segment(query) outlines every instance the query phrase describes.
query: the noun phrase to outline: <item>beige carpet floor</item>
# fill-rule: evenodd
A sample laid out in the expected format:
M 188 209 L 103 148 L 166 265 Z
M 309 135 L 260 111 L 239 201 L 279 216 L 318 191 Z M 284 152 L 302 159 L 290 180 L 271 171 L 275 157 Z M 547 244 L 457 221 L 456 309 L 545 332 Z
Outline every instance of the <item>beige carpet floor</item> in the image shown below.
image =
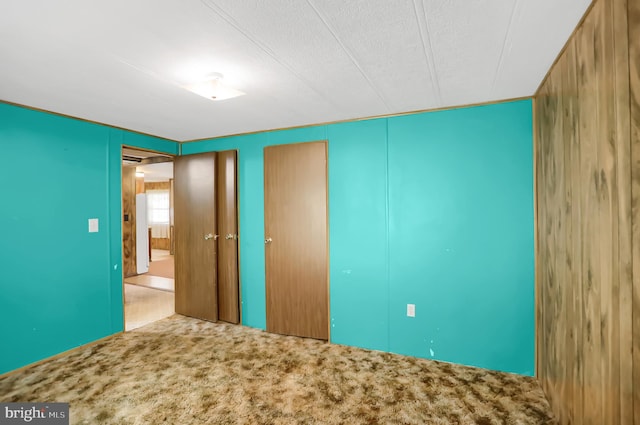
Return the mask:
M 245 327 L 210 323 L 175 315 L 168 318 L 19 372 L 0 377 L 0 401 L 51 401 L 70 402 L 72 424 L 437 424 L 506 424 L 515 425 L 555 423 L 548 404 L 537 382 L 531 378 L 332 344 L 314 340 L 276 335 Z

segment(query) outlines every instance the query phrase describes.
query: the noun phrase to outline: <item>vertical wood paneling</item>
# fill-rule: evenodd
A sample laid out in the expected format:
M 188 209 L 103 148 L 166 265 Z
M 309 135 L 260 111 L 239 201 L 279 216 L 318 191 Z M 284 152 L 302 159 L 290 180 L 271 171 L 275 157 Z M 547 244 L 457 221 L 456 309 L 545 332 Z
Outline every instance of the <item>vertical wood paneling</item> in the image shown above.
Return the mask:
M 577 345 L 581 344 L 582 300 L 579 282 L 581 262 L 579 240 L 579 193 L 579 175 L 574 172 L 580 168 L 572 165 L 579 161 L 579 146 L 576 135 L 578 129 L 576 117 L 577 86 L 574 45 L 567 45 L 566 53 L 560 59 L 561 72 L 559 77 L 561 90 L 561 111 L 563 124 L 562 129 L 562 134 L 564 153 L 564 164 L 561 164 L 565 174 L 564 221 L 565 238 L 564 255 L 566 269 L 564 278 L 566 283 L 561 286 L 564 290 L 564 304 L 566 336 L 567 340 L 561 358 L 564 357 L 566 366 L 563 370 L 564 391 L 562 397 L 566 399 L 574 399 L 576 403 L 563 405 L 563 414 L 559 417 L 563 423 L 575 423 L 579 420 L 582 397 L 577 381 L 581 380 L 581 357 L 577 355 Z
M 615 101 L 615 83 L 613 67 L 615 50 L 614 46 L 613 15 L 612 1 L 599 3 L 603 6 L 599 18 L 600 29 L 596 33 L 596 52 L 597 56 L 596 67 L 598 118 L 598 170 L 599 174 L 598 199 L 600 245 L 600 308 L 601 382 L 604 424 L 619 425 L 619 382 L 620 378 L 619 325 L 620 319 L 619 315 L 618 236 L 618 198 L 615 132 L 616 126 Z
M 568 334 L 570 341 L 567 351 L 567 366 L 571 368 L 569 380 L 569 389 L 565 395 L 567 400 L 574 400 L 567 405 L 568 413 L 567 423 L 582 424 L 583 402 L 583 356 L 581 351 L 583 344 L 583 319 L 584 315 L 582 287 L 581 283 L 583 278 L 582 267 L 581 211 L 580 204 L 582 189 L 582 182 L 580 176 L 580 131 L 578 119 L 579 96 L 577 82 L 577 70 L 575 45 L 570 43 L 565 52 L 565 58 L 566 68 L 562 80 L 565 102 L 563 112 L 564 122 L 565 170 L 567 177 L 567 200 L 570 210 L 567 215 L 567 228 L 569 244 L 567 246 L 567 263 L 569 270 L 567 282 L 569 301 L 567 305 L 568 313 Z
M 145 186 L 144 177 L 137 177 L 136 175 L 135 180 L 135 186 L 136 194 L 140 194 L 145 192 Z
M 640 0 L 628 0 L 628 31 L 630 79 L 630 135 L 631 147 L 632 205 L 633 265 L 633 287 L 632 291 L 633 309 L 632 339 L 633 343 L 633 400 L 635 424 L 640 424 Z
M 630 134 L 629 81 L 633 78 L 629 70 L 629 49 L 627 0 L 613 0 L 612 5 L 613 37 L 614 45 L 614 93 L 614 105 L 616 120 L 615 134 L 617 173 L 616 179 L 618 188 L 618 257 L 619 289 L 619 336 L 620 364 L 619 368 L 620 378 L 619 392 L 620 402 L 620 424 L 633 424 L 633 361 L 624 361 L 624 359 L 632 359 L 633 334 L 632 329 L 632 283 L 632 233 L 631 192 L 628 188 L 631 177 L 631 151 Z
M 123 273 L 125 277 L 131 276 L 137 274 L 136 257 L 136 249 L 135 202 L 136 188 L 135 167 L 123 167 L 122 171 L 123 223 Z
M 543 300 L 544 294 L 544 275 L 542 272 L 542 264 L 546 264 L 546 259 L 542 248 L 541 241 L 547 239 L 542 236 L 545 226 L 544 217 L 540 212 L 546 209 L 546 198 L 538 194 L 544 190 L 536 190 L 536 262 L 535 266 L 536 274 L 536 304 L 535 308 L 536 314 L 536 374 L 540 379 L 542 387 L 547 390 L 546 378 L 548 374 L 545 369 L 549 362 L 546 359 L 546 333 L 541 330 L 545 329 L 543 319 L 547 316 L 544 312 L 544 308 L 546 304 Z M 534 123 L 536 140 L 534 141 L 535 151 L 534 155 L 535 159 L 535 186 L 539 187 L 544 179 L 544 171 L 541 153 L 545 149 L 544 142 L 549 139 L 545 132 L 546 127 L 536 125 L 537 122 L 546 122 L 547 117 L 543 115 L 547 109 L 543 104 L 546 100 L 546 86 L 540 89 L 540 92 L 534 101 Z
M 171 185 L 170 181 L 162 181 L 158 182 L 145 182 L 145 186 L 144 187 L 145 191 L 156 190 L 169 190 L 171 189 Z
M 596 55 L 595 43 L 598 19 L 602 9 L 601 2 L 593 7 L 590 17 L 585 20 L 582 27 L 577 33 L 578 88 L 580 95 L 579 121 L 581 140 L 581 179 L 583 186 L 580 207 L 585 216 L 581 223 L 583 282 L 584 323 L 583 338 L 584 360 L 584 424 L 602 425 L 602 393 L 600 387 L 601 382 L 600 345 L 600 242 L 598 204 L 598 191 L 599 173 L 597 168 L 598 138 L 598 110 L 595 78 L 596 60 L 601 60 Z M 559 363 L 556 367 L 562 367 Z
M 166 250 L 170 250 L 170 239 L 168 238 L 151 238 L 151 248 L 153 249 Z
M 638 224 L 640 209 L 639 88 L 640 32 L 638 28 L 639 0 L 596 0 L 536 95 L 535 124 L 536 128 L 537 270 L 538 377 L 561 424 L 640 424 L 639 400 L 640 383 L 640 303 L 638 291 L 640 231 Z
M 548 305 L 545 333 L 548 334 L 549 366 L 566 362 L 563 355 L 566 351 L 566 340 L 559 333 L 566 328 L 565 290 L 561 283 L 566 281 L 565 252 L 566 241 L 565 228 L 565 196 L 564 145 L 560 143 L 551 143 L 543 153 L 545 168 L 545 180 L 543 187 L 550 201 L 543 213 L 546 217 L 547 235 L 548 244 L 547 249 L 547 262 L 546 266 L 547 286 L 544 302 Z M 561 84 L 561 74 L 550 76 L 549 83 L 548 106 L 549 132 L 550 140 L 563 140 L 562 99 L 560 88 Z M 567 368 L 553 368 L 549 368 L 550 390 L 556 393 L 564 394 L 566 386 L 565 375 Z M 566 418 L 566 405 L 554 405 L 554 412 L 558 418 Z M 559 60 L 558 65 L 563 66 L 564 60 Z
M 549 368 L 554 364 L 551 360 L 552 351 L 553 333 L 552 319 L 555 305 L 551 299 L 548 268 L 553 260 L 550 251 L 553 247 L 551 246 L 550 239 L 552 232 L 547 212 L 550 207 L 552 198 L 545 196 L 540 196 L 541 205 L 539 214 L 540 222 L 540 275 L 539 280 L 541 305 L 540 310 L 542 315 L 540 332 L 541 344 L 540 354 L 542 385 L 547 393 L 556 393 L 552 387 L 553 371 Z M 549 156 L 552 125 L 540 127 L 539 133 L 540 149 L 540 174 L 538 178 L 540 191 L 546 194 L 545 182 L 547 182 L 550 171 Z M 553 82 L 542 89 L 540 108 L 540 121 L 550 123 L 553 112 L 553 105 L 550 92 Z M 553 405 L 554 411 L 558 413 L 558 406 Z
M 567 285 L 562 285 L 569 280 L 570 272 L 567 266 L 567 236 L 568 227 L 567 222 L 567 206 L 565 154 L 566 150 L 564 143 L 553 144 L 552 158 L 556 182 L 554 192 L 555 219 L 553 231 L 556 236 L 556 251 L 554 255 L 555 268 L 554 275 L 555 279 L 553 284 L 557 297 L 554 301 L 556 305 L 556 318 L 554 322 L 556 335 L 553 341 L 562 341 L 553 345 L 555 350 L 554 361 L 559 362 L 564 362 L 567 367 L 556 370 L 557 389 L 560 394 L 565 394 L 569 391 L 568 374 L 570 370 L 570 363 L 567 363 L 566 353 L 569 340 L 556 333 L 568 328 L 568 317 L 569 309 L 566 307 L 568 303 Z M 564 107 L 564 93 L 560 90 L 553 90 L 558 94 L 554 96 L 556 114 L 559 118 L 554 121 L 554 139 L 564 140 L 565 126 L 562 118 Z M 569 413 L 566 404 L 559 407 L 559 418 L 565 421 Z M 562 74 L 555 78 L 556 87 L 562 87 Z M 567 66 L 563 57 L 560 66 L 563 67 Z

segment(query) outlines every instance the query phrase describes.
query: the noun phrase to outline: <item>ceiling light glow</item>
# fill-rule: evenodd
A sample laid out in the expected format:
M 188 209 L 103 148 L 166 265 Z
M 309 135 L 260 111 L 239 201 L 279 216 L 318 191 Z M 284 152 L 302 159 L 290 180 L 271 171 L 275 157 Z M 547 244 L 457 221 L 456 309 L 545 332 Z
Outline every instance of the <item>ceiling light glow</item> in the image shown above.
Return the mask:
M 211 100 L 218 101 L 232 98 L 244 95 L 245 93 L 227 86 L 222 81 L 223 77 L 221 73 L 213 73 L 207 80 L 197 83 L 185 86 L 184 88 L 194 93 Z

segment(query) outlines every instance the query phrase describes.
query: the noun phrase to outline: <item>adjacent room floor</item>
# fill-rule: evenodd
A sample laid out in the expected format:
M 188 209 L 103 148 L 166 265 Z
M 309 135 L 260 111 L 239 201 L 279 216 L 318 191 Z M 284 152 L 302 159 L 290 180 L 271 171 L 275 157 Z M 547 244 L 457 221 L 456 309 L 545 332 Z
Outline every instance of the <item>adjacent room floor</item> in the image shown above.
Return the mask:
M 174 280 L 174 260 L 169 251 L 153 249 L 152 254 L 152 259 L 148 273 L 130 277 L 124 278 L 125 318 L 125 330 L 129 331 L 172 315 L 175 311 Z
M 72 424 L 335 424 L 506 424 L 519 425 L 556 423 L 538 382 L 533 378 L 327 343 L 316 340 L 277 335 L 241 326 L 211 323 L 175 315 L 131 332 L 125 333 L 19 372 L 0 378 L 0 401 L 12 402 L 53 400 L 70 403 Z
M 129 331 L 170 316 L 175 313 L 175 300 L 174 293 L 166 291 L 133 285 L 126 283 L 124 284 L 125 312 L 125 331 Z

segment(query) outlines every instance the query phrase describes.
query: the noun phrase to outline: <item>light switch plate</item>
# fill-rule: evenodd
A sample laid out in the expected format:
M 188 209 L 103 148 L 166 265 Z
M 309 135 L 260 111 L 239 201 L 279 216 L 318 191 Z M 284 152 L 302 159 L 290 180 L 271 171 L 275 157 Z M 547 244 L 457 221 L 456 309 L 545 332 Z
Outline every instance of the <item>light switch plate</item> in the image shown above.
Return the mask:
M 88 224 L 89 230 L 88 228 L 89 233 L 94 233 L 99 231 L 99 221 L 97 218 L 93 218 L 88 220 Z
M 415 304 L 407 304 L 407 316 L 410 317 L 415 317 Z

